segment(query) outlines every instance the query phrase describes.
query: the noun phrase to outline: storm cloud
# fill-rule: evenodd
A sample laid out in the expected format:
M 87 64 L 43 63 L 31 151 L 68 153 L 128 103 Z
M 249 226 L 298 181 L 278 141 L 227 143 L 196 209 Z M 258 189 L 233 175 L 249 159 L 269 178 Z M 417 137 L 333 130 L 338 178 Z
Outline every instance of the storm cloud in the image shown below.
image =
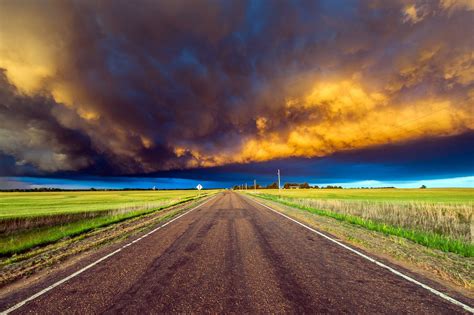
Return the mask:
M 14 160 L 17 168 L 30 165 L 39 172 L 90 171 L 106 174 L 145 174 L 159 171 L 254 163 L 287 158 L 311 158 L 386 146 L 466 134 L 474 129 L 474 84 L 473 49 L 474 7 L 470 1 L 178 1 L 1 1 L 0 9 L 0 153 Z

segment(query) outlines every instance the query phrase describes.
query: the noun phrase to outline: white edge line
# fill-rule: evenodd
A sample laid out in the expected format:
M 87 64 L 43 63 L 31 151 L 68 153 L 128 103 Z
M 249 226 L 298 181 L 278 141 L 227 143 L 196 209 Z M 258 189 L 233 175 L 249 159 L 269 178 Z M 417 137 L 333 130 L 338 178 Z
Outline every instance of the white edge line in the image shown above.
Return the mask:
M 154 229 L 138 238 L 126 244 L 114 251 L 104 256 L 79 270 L 47 287 L 26 299 L 5 310 L 0 313 L 1 315 L 5 315 L 10 313 L 18 309 L 26 304 L 31 301 L 37 298 L 58 286 L 73 278 L 103 261 L 118 253 L 127 247 L 154 233 L 164 227 L 176 220 L 191 212 L 207 203 L 215 198 L 218 195 L 216 195 L 195 207 L 178 216 Z
M 335 243 L 348 250 L 370 261 L 383 268 L 384 268 L 408 281 L 413 283 L 448 301 L 456 305 L 461 307 L 467 311 L 474 314 L 474 308 L 459 301 L 433 288 L 410 277 L 385 264 L 380 262 L 375 259 L 368 256 L 328 236 L 288 216 L 264 204 L 257 201 L 253 198 L 245 197 L 250 200 L 282 216 L 319 235 L 325 238 L 330 241 Z

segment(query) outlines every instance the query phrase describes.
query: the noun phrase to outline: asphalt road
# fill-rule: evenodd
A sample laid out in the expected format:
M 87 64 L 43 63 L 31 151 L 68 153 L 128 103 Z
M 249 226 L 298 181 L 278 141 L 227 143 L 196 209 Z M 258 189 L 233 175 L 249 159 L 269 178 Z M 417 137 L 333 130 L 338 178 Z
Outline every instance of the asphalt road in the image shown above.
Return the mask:
M 95 313 L 211 313 L 388 313 L 444 314 L 463 313 L 462 309 L 372 263 L 236 193 L 226 191 L 209 202 L 80 274 L 17 309 L 14 313 L 76 313 L 80 314 Z M 2 310 L 16 301 L 12 298 L 3 300 Z

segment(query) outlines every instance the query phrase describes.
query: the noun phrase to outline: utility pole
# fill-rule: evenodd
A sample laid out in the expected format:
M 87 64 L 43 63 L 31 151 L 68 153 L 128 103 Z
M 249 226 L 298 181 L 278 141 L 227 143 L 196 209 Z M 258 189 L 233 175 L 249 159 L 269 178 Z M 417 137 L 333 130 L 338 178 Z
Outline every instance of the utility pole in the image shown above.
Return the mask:
M 280 172 L 279 168 L 277 172 L 278 176 L 278 184 L 279 194 L 281 192 L 280 189 L 281 191 L 280 178 Z
M 247 183 L 245 183 L 245 190 L 247 190 Z
M 256 179 L 254 179 L 254 191 L 255 193 L 257 188 L 256 185 Z

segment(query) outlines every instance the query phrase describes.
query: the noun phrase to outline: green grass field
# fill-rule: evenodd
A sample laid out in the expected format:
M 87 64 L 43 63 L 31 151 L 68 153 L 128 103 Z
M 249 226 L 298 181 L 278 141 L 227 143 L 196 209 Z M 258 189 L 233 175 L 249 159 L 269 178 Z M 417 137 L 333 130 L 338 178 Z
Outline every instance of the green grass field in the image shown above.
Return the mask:
M 43 216 L 47 215 L 81 213 L 88 211 L 96 211 L 111 210 L 130 207 L 137 207 L 151 205 L 160 205 L 185 198 L 191 198 L 196 196 L 200 193 L 195 190 L 174 190 L 172 191 L 101 191 L 67 192 L 0 192 L 0 219 L 10 218 Z
M 257 195 L 263 198 L 301 209 L 319 215 L 330 217 L 369 229 L 387 234 L 403 237 L 423 245 L 448 252 L 452 252 L 469 257 L 474 257 L 473 233 L 474 227 L 474 189 L 296 189 L 292 190 L 258 190 Z
M 213 194 L 218 191 L 172 190 L 174 191 L 96 191 L 74 192 L 11 192 L 0 193 L 0 256 L 8 256 L 26 251 L 34 247 L 49 244 L 64 238 L 78 235 L 94 229 L 153 212 L 184 202 Z

